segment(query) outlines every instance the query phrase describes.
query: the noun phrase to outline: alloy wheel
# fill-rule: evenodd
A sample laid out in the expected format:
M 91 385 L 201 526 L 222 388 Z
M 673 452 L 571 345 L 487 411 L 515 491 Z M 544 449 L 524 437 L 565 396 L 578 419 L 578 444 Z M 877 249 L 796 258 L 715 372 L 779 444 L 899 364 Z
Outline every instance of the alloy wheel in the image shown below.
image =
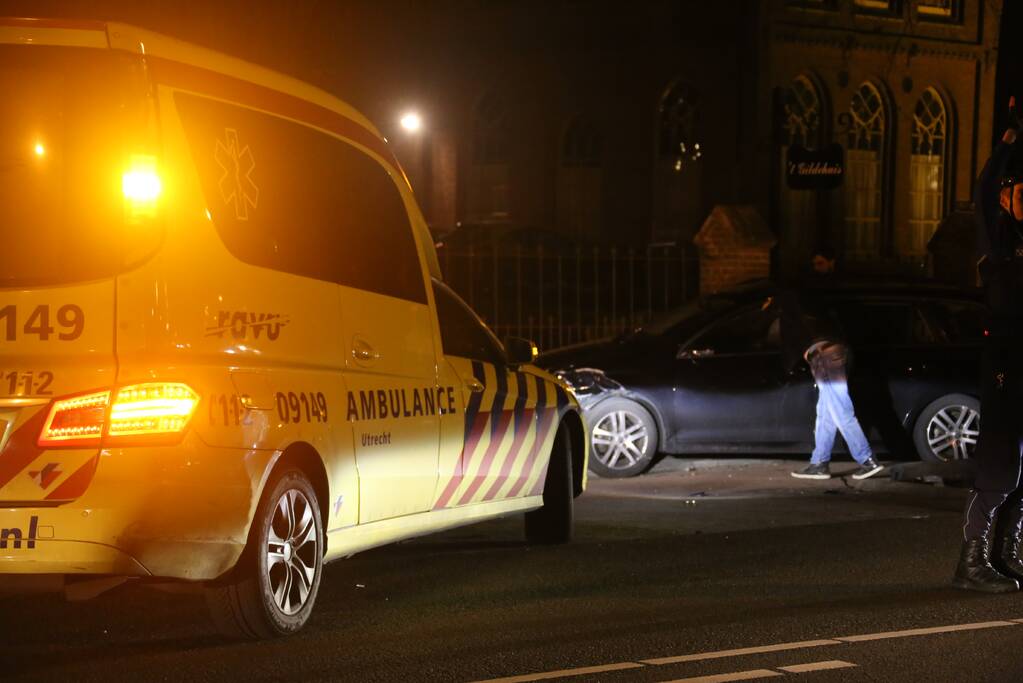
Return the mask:
M 617 410 L 607 414 L 593 427 L 591 439 L 593 453 L 600 462 L 610 469 L 625 469 L 633 466 L 643 459 L 649 445 L 649 434 L 646 426 L 639 416 L 627 410 Z
M 968 459 L 973 456 L 979 433 L 979 412 L 967 406 L 961 405 L 949 405 L 937 411 L 928 423 L 926 433 L 928 446 L 937 458 L 944 461 Z
M 309 599 L 321 554 L 318 530 L 310 502 L 303 492 L 295 489 L 287 489 L 277 502 L 268 531 L 266 555 L 266 572 L 269 586 L 277 607 L 285 614 L 291 616 L 299 612 Z

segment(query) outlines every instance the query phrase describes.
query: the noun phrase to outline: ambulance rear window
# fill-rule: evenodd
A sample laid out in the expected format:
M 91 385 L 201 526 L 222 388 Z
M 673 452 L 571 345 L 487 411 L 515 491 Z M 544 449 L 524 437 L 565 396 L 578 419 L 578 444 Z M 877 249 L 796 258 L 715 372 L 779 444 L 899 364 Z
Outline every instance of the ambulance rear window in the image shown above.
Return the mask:
M 225 245 L 240 261 L 425 304 L 425 286 L 407 211 L 394 180 L 381 164 L 349 143 L 307 126 L 262 112 L 179 92 L 175 98 L 212 219 Z
M 0 287 L 62 284 L 109 277 L 127 267 L 132 255 L 150 252 L 160 237 L 152 229 L 127 231 L 122 180 L 127 160 L 138 150 L 145 125 L 147 109 L 144 72 L 138 58 L 108 50 L 14 45 L 0 45 L 0 235 Z

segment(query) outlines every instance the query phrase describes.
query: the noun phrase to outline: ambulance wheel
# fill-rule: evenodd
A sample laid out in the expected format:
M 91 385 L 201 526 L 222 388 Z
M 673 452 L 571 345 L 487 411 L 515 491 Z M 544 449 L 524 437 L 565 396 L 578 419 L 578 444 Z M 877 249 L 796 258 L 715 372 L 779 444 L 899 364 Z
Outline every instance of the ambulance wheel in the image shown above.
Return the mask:
M 557 544 L 566 543 L 571 540 L 573 528 L 573 491 L 571 445 L 566 430 L 562 428 L 556 434 L 546 475 L 543 492 L 543 507 L 525 514 L 525 533 L 527 542 L 534 544 Z
M 298 469 L 288 468 L 271 480 L 256 512 L 247 546 L 235 568 L 226 580 L 215 582 L 205 587 L 206 602 L 213 620 L 219 631 L 230 638 L 266 639 L 290 635 L 300 630 L 308 619 L 317 595 L 323 568 L 323 525 L 315 491 L 305 475 Z

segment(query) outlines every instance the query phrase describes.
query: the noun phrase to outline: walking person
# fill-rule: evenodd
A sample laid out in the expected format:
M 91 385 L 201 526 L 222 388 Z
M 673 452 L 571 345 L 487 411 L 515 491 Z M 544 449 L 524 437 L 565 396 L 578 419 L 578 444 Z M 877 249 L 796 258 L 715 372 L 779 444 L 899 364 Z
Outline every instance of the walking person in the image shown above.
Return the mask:
M 851 476 L 859 481 L 873 476 L 884 470 L 875 458 L 865 434 L 857 419 L 848 389 L 848 370 L 850 363 L 850 351 L 834 314 L 818 295 L 821 287 L 832 284 L 835 277 L 835 255 L 829 248 L 820 248 L 813 254 L 811 283 L 815 286 L 800 288 L 799 292 L 789 290 L 780 294 L 782 342 L 790 359 L 799 357 L 809 365 L 818 390 L 814 435 L 814 449 L 808 466 L 790 474 L 797 478 L 822 480 L 831 478 L 830 465 L 832 451 L 837 433 L 841 433 L 853 457 L 860 466 Z
M 1013 97 L 1010 101 L 1010 124 L 978 177 L 974 198 L 980 233 L 980 258 L 978 266 L 990 313 L 982 358 L 982 375 L 980 384 L 982 427 L 975 452 L 977 475 L 965 509 L 960 556 L 952 584 L 960 588 L 995 593 L 1017 591 L 1023 576 L 1023 562 L 1020 557 L 1021 528 L 1023 524 L 1023 492 L 1021 485 L 1021 446 L 1023 426 L 1019 411 L 1023 408 L 1023 361 L 1019 348 L 1023 340 L 1023 160 L 1015 146 L 1021 124 Z

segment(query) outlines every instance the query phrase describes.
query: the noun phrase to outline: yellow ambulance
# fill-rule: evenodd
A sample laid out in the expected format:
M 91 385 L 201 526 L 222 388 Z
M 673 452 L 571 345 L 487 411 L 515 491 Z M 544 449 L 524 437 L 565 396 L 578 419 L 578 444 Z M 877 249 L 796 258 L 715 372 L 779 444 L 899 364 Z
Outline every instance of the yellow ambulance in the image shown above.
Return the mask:
M 269 70 L 130 26 L 86 21 L 0 19 L 0 485 L 0 585 L 59 583 L 69 594 L 90 595 L 127 578 L 202 586 L 214 620 L 223 631 L 248 638 L 292 634 L 307 622 L 326 562 L 405 538 L 521 511 L 529 542 L 558 543 L 571 537 L 573 499 L 585 489 L 587 448 L 579 406 L 558 380 L 530 365 L 536 349 L 523 339 L 501 343 L 442 280 L 433 244 L 407 181 L 381 136 L 361 114 L 327 93 Z

